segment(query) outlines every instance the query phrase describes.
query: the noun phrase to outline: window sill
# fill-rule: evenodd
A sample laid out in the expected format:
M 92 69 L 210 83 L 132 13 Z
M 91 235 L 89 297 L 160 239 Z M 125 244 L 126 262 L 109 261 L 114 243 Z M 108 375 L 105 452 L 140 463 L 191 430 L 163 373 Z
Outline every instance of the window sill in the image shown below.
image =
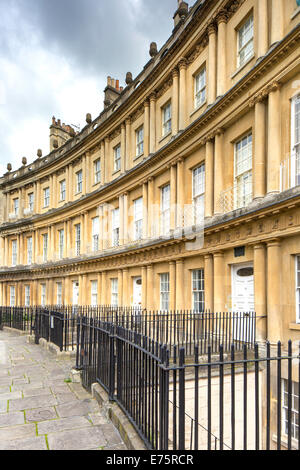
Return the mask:
M 142 153 L 138 155 L 133 158 L 133 161 L 135 161 L 139 159 L 144 156 L 144 153 Z
M 286 435 L 282 436 L 281 437 L 281 443 L 282 447 L 288 448 L 288 439 Z M 298 440 L 293 438 L 292 439 L 291 446 L 292 450 L 298 450 Z M 277 435 L 273 435 L 272 437 L 272 441 L 277 444 Z
M 207 105 L 207 100 L 205 100 L 201 105 L 194 109 L 190 115 L 191 118 L 195 113 L 196 113 Z
M 159 140 L 159 144 L 160 143 L 166 139 L 168 137 L 172 135 L 172 130 L 170 131 L 166 134 L 162 136 L 163 137 Z
M 231 79 L 235 78 L 255 57 L 255 54 L 252 54 L 246 62 L 241 66 L 231 75 Z
M 292 20 L 299 14 L 300 14 L 300 5 L 293 13 L 291 17 L 291 21 Z
M 117 170 L 116 170 L 111 174 L 113 175 L 117 174 L 121 172 L 121 169 Z
M 300 331 L 300 323 L 290 323 L 289 325 L 289 329 L 292 330 L 296 330 Z

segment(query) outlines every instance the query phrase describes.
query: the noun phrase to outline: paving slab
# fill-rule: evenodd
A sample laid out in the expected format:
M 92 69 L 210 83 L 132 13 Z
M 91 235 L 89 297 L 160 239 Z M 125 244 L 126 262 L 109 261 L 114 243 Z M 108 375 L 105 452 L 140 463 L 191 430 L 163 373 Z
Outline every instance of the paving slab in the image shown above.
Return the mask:
M 118 432 L 112 423 L 89 392 L 84 389 L 80 383 L 70 383 L 75 358 L 60 358 L 48 351 L 42 349 L 39 345 L 27 344 L 25 336 L 19 336 L 13 332 L 5 330 L 0 332 L 0 450 L 85 450 L 126 449 Z

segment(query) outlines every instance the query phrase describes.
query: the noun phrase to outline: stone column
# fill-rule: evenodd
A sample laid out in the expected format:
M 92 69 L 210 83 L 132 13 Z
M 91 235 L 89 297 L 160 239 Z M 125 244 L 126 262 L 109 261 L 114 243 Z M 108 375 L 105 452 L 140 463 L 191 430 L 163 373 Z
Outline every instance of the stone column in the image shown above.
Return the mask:
M 284 6 L 285 0 L 272 0 L 271 5 L 272 5 L 271 22 L 271 45 L 272 45 L 279 41 L 283 38 L 284 32 Z
M 213 254 L 214 260 L 214 313 L 224 312 L 225 298 L 225 285 L 224 281 L 225 277 L 224 254 L 223 252 L 217 252 Z
M 126 171 L 126 128 L 124 123 L 122 123 L 121 126 L 121 173 L 125 173 L 123 172 Z
M 264 56 L 267 52 L 269 48 L 268 33 L 269 28 L 268 19 L 268 0 L 259 0 L 257 4 L 258 6 L 258 27 L 257 25 L 258 33 L 258 58 Z
M 176 216 L 177 210 L 176 212 L 177 200 L 177 164 L 174 164 L 170 166 L 170 192 L 171 190 L 170 197 L 170 229 L 175 231 L 176 227 Z
M 86 181 L 87 177 L 86 172 L 86 155 L 85 153 L 82 157 L 82 195 L 85 195 L 86 193 Z
M 104 184 L 105 184 L 109 181 L 110 177 L 109 172 L 109 162 L 110 158 L 109 151 L 109 137 L 106 137 L 104 143 L 104 155 L 105 153 L 104 162 Z
M 9 249 L 8 236 L 5 236 L 4 241 L 4 247 L 5 245 L 4 252 L 4 265 L 7 266 L 8 266 L 9 254 Z
M 118 270 L 118 305 L 121 306 L 123 305 L 123 275 L 122 270 Z
M 153 281 L 153 265 L 148 265 L 147 268 L 147 308 L 149 311 L 153 311 L 154 307 L 154 300 L 153 295 L 154 297 L 154 291 L 153 286 L 154 288 Z
M 179 118 L 179 75 L 178 70 L 176 67 L 172 72 L 173 81 L 172 92 L 172 135 L 175 136 L 178 134 Z
M 213 274 L 214 270 L 214 263 L 213 256 L 212 254 L 208 254 L 204 256 L 204 278 L 205 300 L 205 310 L 211 312 L 215 311 L 214 310 L 214 278 Z
M 217 96 L 219 97 L 224 95 L 226 91 L 226 80 L 227 76 L 226 71 L 226 33 L 227 15 L 225 11 L 224 11 L 219 14 L 217 19 L 218 27 L 218 42 L 217 65 Z
M 280 173 L 281 151 L 281 135 L 280 90 L 280 83 L 273 83 L 269 95 L 268 126 L 269 124 L 268 135 L 268 161 L 267 184 L 267 193 L 276 193 L 280 191 Z
M 144 105 L 144 158 L 146 158 L 149 156 L 150 142 L 149 137 L 150 139 L 150 105 L 148 100 L 145 100 Z
M 214 145 L 212 140 L 208 139 L 206 142 L 206 147 L 205 170 L 205 217 L 212 217 L 214 213 Z
M 216 134 L 215 139 L 215 147 L 214 170 L 214 215 L 222 214 L 223 211 L 221 206 L 220 201 L 221 194 L 223 190 L 223 137 L 224 131 L 223 129 L 219 129 Z
M 35 209 L 36 213 L 39 213 L 41 208 L 41 188 L 40 181 L 38 181 L 34 184 L 36 184 L 36 192 L 35 205 Z
M 171 261 L 170 263 L 169 261 L 169 265 L 170 285 L 170 298 L 169 309 L 172 311 L 174 311 L 176 307 L 176 290 L 177 292 L 176 285 L 176 265 L 175 261 Z
M 103 271 L 102 274 L 102 280 L 101 284 L 102 288 L 101 295 L 101 305 L 106 305 L 107 301 L 107 291 L 106 293 L 107 287 L 107 275 L 106 271 Z
M 123 269 L 122 274 L 123 277 L 122 282 L 122 287 L 123 291 L 122 296 L 122 303 L 121 305 L 125 306 L 129 306 L 130 304 L 130 290 L 128 273 L 129 273 L 128 269 Z
M 258 99 L 255 104 L 255 123 L 254 146 L 253 171 L 253 199 L 261 198 L 265 196 L 266 192 L 266 124 L 266 108 L 265 103 L 262 99 Z
M 142 307 L 143 309 L 147 309 L 147 268 L 146 266 L 142 266 L 141 270 L 142 284 Z
M 91 162 L 91 152 L 89 151 L 87 151 L 85 155 L 85 167 L 86 175 L 85 188 L 85 192 L 86 194 L 90 193 L 91 189 L 91 184 L 93 184 L 91 181 L 91 175 L 93 175 L 94 169 L 93 165 Z
M 18 265 L 22 264 L 20 263 L 21 255 L 21 236 L 20 232 L 17 236 L 17 265 Z
M 217 26 L 213 23 L 208 26 L 209 41 L 208 50 L 208 85 L 207 83 L 208 89 L 208 105 L 214 103 L 216 99 L 217 73 Z
M 148 181 L 148 237 L 150 238 L 154 236 L 153 230 L 154 222 L 155 224 L 154 217 L 154 180 L 155 179 L 151 178 Z
M 124 242 L 123 240 L 124 245 L 128 244 L 129 240 L 130 240 L 129 233 L 128 234 L 129 230 L 128 225 L 129 225 L 129 221 L 128 199 L 128 194 L 126 191 L 123 196 L 123 220 L 124 226 L 123 230 L 124 236 Z
M 266 251 L 264 243 L 258 243 L 253 246 L 254 258 L 254 289 L 255 307 L 255 311 L 257 316 L 256 329 L 256 337 L 257 341 L 266 341 L 267 337 L 267 318 L 261 318 L 267 315 L 266 294 Z
M 125 156 L 124 169 L 126 170 L 128 168 L 131 156 L 131 119 L 129 118 L 127 118 L 125 122 L 126 126 L 126 145 Z
M 181 259 L 176 261 L 176 310 L 178 311 L 185 310 L 186 307 L 185 302 L 185 296 L 184 275 L 184 261 L 185 260 Z
M 143 183 L 143 239 L 147 239 L 148 237 L 148 183 L 147 181 Z
M 185 129 L 187 123 L 186 108 L 187 101 L 186 98 L 186 75 L 187 63 L 186 59 L 183 58 L 179 63 L 178 65 L 179 69 L 179 79 L 180 83 L 179 90 L 179 130 L 181 130 Z
M 282 334 L 283 332 L 281 301 L 281 292 L 282 288 L 281 279 L 282 264 L 281 249 L 281 244 L 279 239 L 275 239 L 267 243 L 267 316 L 268 314 L 267 323 L 267 338 L 271 343 L 275 344 L 279 341 L 283 340 Z
M 156 149 L 156 95 L 157 94 L 153 93 L 150 96 L 150 145 L 150 154 L 155 153 Z
M 183 229 L 184 227 L 184 208 L 185 196 L 184 175 L 184 161 L 183 159 L 179 159 L 177 163 L 177 216 L 176 225 L 178 229 Z
M 119 219 L 120 217 L 119 243 L 120 245 L 124 245 L 124 231 L 125 227 L 124 212 L 124 196 L 122 195 L 120 196 L 119 197 Z

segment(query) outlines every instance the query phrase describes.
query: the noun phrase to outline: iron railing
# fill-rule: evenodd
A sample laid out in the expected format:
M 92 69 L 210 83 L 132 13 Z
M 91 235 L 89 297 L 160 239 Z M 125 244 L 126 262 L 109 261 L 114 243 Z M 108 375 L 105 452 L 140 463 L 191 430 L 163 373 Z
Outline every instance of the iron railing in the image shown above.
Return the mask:
M 241 351 L 236 351 L 234 344 L 226 355 L 221 344 L 216 358 L 212 353 L 212 346 L 208 344 L 208 355 L 201 358 L 199 348 L 195 345 L 194 356 L 187 359 L 184 348 L 173 347 L 172 352 L 166 346 L 138 333 L 110 323 L 88 318 L 79 318 L 77 360 L 77 368 L 81 369 L 83 384 L 88 390 L 97 381 L 107 392 L 110 399 L 118 403 L 150 450 L 208 450 L 215 449 L 248 450 L 293 448 L 300 449 L 299 426 L 297 419 L 299 415 L 299 390 L 300 360 L 299 347 L 293 353 L 292 342 L 288 343 L 288 351 L 283 353 L 281 343 L 273 350 L 268 342 L 262 352 L 256 343 L 252 351 L 244 344 Z M 283 378 L 287 384 L 286 391 L 282 392 Z

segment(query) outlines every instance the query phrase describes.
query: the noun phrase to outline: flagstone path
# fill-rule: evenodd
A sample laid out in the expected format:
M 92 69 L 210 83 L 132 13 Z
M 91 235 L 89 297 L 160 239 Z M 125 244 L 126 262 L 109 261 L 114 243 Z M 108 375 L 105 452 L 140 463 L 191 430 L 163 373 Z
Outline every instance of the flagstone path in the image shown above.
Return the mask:
M 74 364 L 74 359 L 61 359 L 37 345 L 26 343 L 26 337 L 6 330 L 0 332 L 0 450 L 127 450 L 121 438 L 115 427 L 105 415 L 94 398 L 78 383 L 71 383 L 71 371 Z

